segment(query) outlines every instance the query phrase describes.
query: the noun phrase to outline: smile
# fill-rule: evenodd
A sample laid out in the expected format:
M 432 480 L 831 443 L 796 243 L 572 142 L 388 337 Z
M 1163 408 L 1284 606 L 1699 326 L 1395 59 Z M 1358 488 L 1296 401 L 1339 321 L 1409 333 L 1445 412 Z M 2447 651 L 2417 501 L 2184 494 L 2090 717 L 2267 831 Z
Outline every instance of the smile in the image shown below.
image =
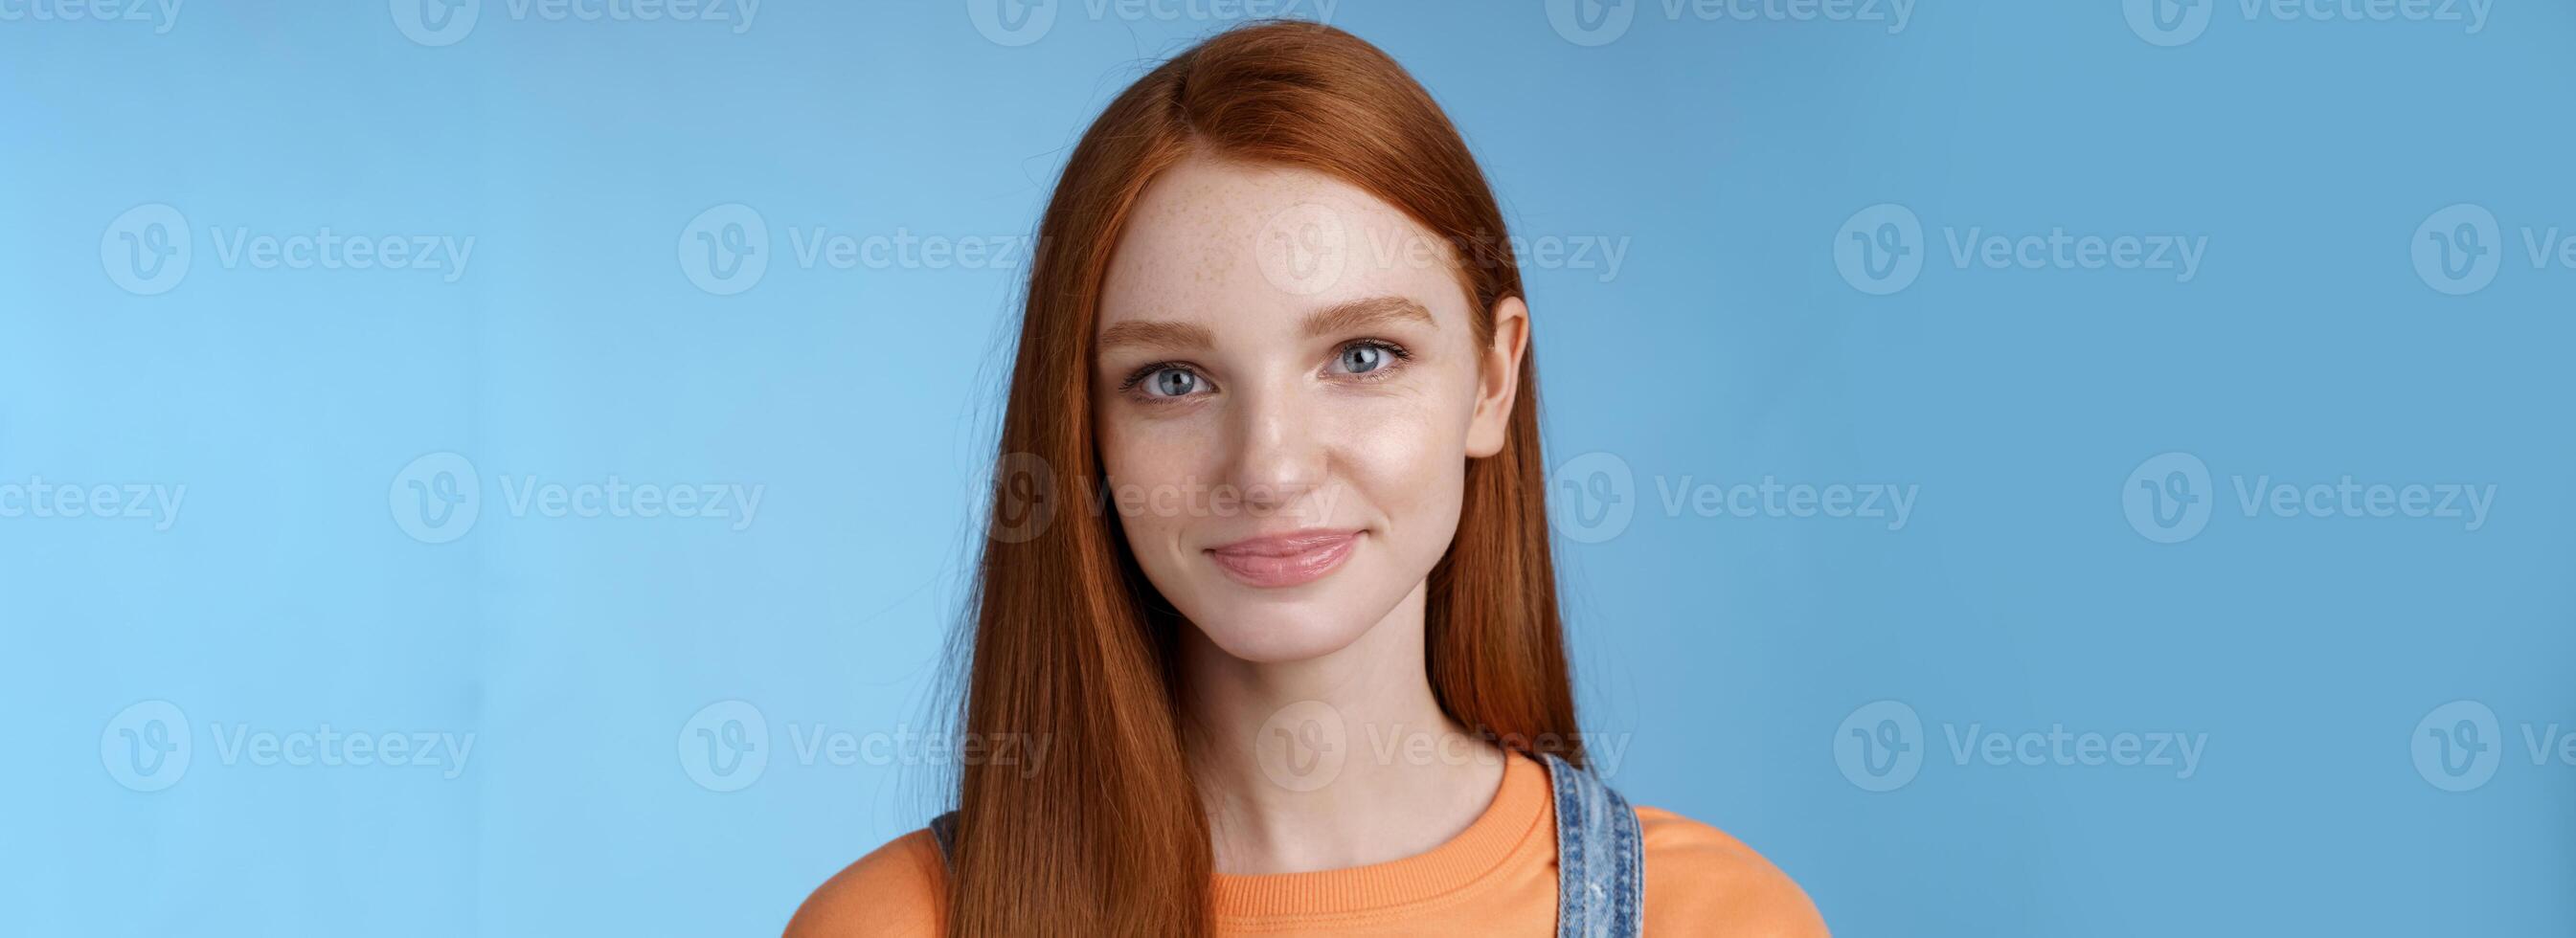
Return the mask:
M 1261 588 L 1278 588 L 1300 585 L 1321 579 L 1335 570 L 1350 554 L 1362 531 L 1312 531 L 1247 539 L 1205 551 L 1221 569 L 1243 584 Z

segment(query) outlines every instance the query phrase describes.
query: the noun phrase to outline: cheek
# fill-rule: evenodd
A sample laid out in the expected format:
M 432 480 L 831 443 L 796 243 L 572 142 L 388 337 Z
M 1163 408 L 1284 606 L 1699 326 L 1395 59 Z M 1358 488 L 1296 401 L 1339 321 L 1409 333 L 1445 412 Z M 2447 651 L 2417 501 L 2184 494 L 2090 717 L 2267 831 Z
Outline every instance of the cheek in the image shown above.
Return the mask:
M 1429 537 L 1444 545 L 1454 528 L 1463 486 L 1466 426 L 1473 409 L 1471 395 L 1452 393 L 1453 381 L 1443 380 L 1423 394 L 1366 402 L 1349 410 L 1336 429 L 1343 479 L 1391 528 L 1391 533 L 1404 542 Z
M 1153 503 L 1157 492 L 1186 492 L 1191 482 L 1208 480 L 1209 460 L 1217 441 L 1209 438 L 1198 420 L 1151 420 L 1111 405 L 1094 410 L 1103 471 L 1107 474 L 1111 509 L 1118 511 L 1126 528 L 1138 538 L 1174 529 L 1182 519 L 1172 513 L 1140 509 Z M 1122 505 L 1140 506 L 1135 510 L 1121 510 Z

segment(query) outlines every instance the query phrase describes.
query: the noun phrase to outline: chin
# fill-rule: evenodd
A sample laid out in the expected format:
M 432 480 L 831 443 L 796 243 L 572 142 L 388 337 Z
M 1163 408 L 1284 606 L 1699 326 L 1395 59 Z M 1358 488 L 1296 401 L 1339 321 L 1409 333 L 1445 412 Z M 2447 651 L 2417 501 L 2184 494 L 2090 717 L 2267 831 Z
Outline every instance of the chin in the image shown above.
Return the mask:
M 1384 610 L 1372 615 L 1336 604 L 1252 601 L 1226 604 L 1232 607 L 1211 611 L 1203 616 L 1183 610 L 1193 624 L 1217 647 L 1232 657 L 1252 663 L 1274 664 L 1314 659 L 1333 654 L 1355 643 L 1384 616 Z

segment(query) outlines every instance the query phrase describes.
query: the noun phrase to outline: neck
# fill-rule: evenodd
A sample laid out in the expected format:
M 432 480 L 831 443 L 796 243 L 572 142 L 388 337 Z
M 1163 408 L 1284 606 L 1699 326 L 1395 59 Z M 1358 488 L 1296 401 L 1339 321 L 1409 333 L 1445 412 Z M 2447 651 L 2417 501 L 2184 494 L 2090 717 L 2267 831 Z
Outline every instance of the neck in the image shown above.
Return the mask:
M 1500 749 L 1470 736 L 1441 710 L 1429 684 L 1424 641 L 1425 587 L 1419 586 L 1386 617 L 1347 647 L 1317 658 L 1286 662 L 1253 662 L 1231 656 L 1189 626 L 1179 629 L 1191 764 L 1210 823 L 1217 872 L 1238 875 L 1302 872 L 1381 863 L 1430 851 L 1467 828 L 1487 807 L 1500 783 L 1505 755 Z

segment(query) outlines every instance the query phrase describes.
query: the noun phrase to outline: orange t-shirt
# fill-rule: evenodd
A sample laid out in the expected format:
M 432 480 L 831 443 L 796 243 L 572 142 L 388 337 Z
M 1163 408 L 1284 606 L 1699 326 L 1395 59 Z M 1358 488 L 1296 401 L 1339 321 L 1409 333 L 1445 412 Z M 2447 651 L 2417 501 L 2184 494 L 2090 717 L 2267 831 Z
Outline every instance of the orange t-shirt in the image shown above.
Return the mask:
M 1493 802 L 1464 832 L 1426 854 L 1349 869 L 1270 875 L 1216 875 L 1212 891 L 1217 930 L 1232 935 L 1469 935 L 1485 938 L 1554 936 L 1558 903 L 1553 801 L 1545 768 L 1514 753 Z M 1646 935 L 1824 937 L 1827 928 L 1800 886 L 1752 849 L 1716 829 L 1659 809 L 1639 808 L 1645 854 L 1644 931 Z M 903 836 L 857 861 L 817 889 L 788 925 L 789 938 L 830 938 L 847 935 L 938 936 L 943 928 L 945 865 L 927 830 Z

